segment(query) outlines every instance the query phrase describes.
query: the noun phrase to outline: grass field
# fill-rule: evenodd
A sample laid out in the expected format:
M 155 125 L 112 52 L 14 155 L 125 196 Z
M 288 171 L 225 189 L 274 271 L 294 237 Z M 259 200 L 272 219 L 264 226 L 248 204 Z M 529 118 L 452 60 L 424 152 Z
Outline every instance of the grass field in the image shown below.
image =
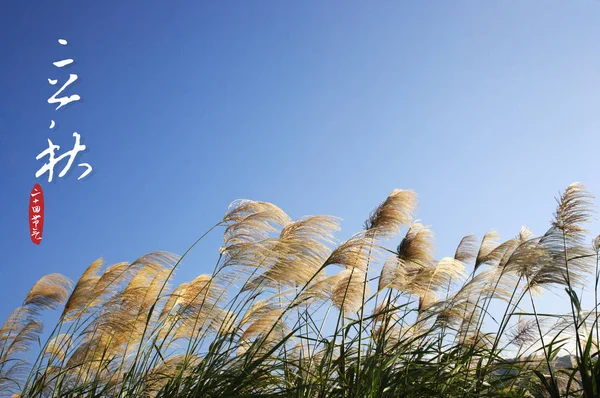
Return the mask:
M 205 233 L 224 233 L 224 245 L 215 252 L 215 270 L 173 288 L 169 283 L 183 258 L 164 252 L 149 253 L 132 262 L 105 266 L 100 259 L 91 264 L 75 284 L 60 274 L 47 275 L 37 282 L 0 329 L 0 395 L 28 397 L 275 397 L 529 397 L 600 396 L 599 328 L 597 311 L 600 237 L 592 240 L 585 226 L 592 216 L 592 197 L 581 184 L 571 184 L 561 196 L 549 230 L 539 237 L 524 228 L 504 243 L 492 231 L 481 238 L 466 235 L 450 256 L 435 260 L 432 231 L 413 220 L 417 199 L 412 191 L 395 190 L 369 215 L 363 230 L 342 243 L 335 243 L 340 220 L 329 216 L 314 216 L 293 220 L 274 204 L 243 200 L 232 203 L 222 220 Z M 568 313 L 542 314 L 535 309 L 541 293 L 548 289 L 561 293 L 569 307 Z M 57 310 L 62 312 L 47 341 L 40 341 L 42 311 Z M 595 306 L 584 310 L 580 304 L 583 285 Z M 383 247 L 386 242 L 400 242 L 396 248 Z

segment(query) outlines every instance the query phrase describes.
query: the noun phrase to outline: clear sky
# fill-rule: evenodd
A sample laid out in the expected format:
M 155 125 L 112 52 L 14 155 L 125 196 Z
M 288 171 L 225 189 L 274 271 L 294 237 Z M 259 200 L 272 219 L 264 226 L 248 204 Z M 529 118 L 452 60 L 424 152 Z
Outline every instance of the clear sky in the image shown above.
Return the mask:
M 293 216 L 329 214 L 344 218 L 340 240 L 359 230 L 367 214 L 395 188 L 414 189 L 420 196 L 419 218 L 436 232 L 439 257 L 452 255 L 462 235 L 497 230 L 505 240 L 515 235 L 523 223 L 541 235 L 549 225 L 559 191 L 579 180 L 600 196 L 599 166 L 600 88 L 600 1 L 555 1 L 293 1 L 29 1 L 3 0 L 0 5 L 0 168 L 0 320 L 21 303 L 30 286 L 45 273 L 60 272 L 75 280 L 94 259 L 103 256 L 107 263 L 130 261 L 147 252 L 165 250 L 180 254 L 222 216 L 231 200 L 246 198 L 273 202 Z M 64 178 L 34 178 L 43 162 L 35 159 L 51 139 L 62 148 L 72 148 L 74 131 L 80 133 L 87 150 L 76 162 L 90 162 L 95 172 L 79 182 L 76 167 Z M 37 247 L 30 242 L 27 210 L 29 193 L 36 182 L 42 184 L 47 202 L 43 242 Z M 179 270 L 176 281 L 183 282 L 212 269 L 221 239 L 216 233 Z M 66 91 L 83 99 L 57 111 L 46 100 L 57 90 L 46 79 L 64 80 L 67 73 L 77 73 L 80 80 Z M 59 71 L 51 62 L 72 57 L 76 63 Z M 549 297 L 544 304 L 552 308 L 559 299 Z M 65 48 L 57 43 L 59 37 L 69 40 Z M 52 130 L 47 129 L 52 118 L 58 125 Z

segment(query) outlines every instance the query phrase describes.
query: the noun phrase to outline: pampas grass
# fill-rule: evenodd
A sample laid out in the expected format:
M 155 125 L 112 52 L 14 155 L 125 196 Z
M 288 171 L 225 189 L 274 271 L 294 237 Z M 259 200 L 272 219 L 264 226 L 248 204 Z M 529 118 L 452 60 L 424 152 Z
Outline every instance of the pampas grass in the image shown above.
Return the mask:
M 589 241 L 586 225 L 592 216 L 592 197 L 581 184 L 571 184 L 560 197 L 549 231 L 537 236 L 524 227 L 505 242 L 493 231 L 480 238 L 466 234 L 449 256 L 435 259 L 434 232 L 415 220 L 416 193 L 396 189 L 370 213 L 363 230 L 336 245 L 339 218 L 327 216 L 306 216 L 293 221 L 284 211 L 271 203 L 242 200 L 231 203 L 223 218 L 199 238 L 182 257 L 163 252 L 150 253 L 132 261 L 106 266 L 101 258 L 91 263 L 75 283 L 58 274 L 43 276 L 25 296 L 23 302 L 0 327 L 0 395 L 19 397 L 220 397 L 239 396 L 334 397 L 497 397 L 565 397 L 569 396 L 598 397 L 600 386 L 598 295 L 600 236 Z M 214 270 L 172 287 L 174 274 L 197 243 L 218 228 L 223 228 L 223 246 L 215 250 Z M 570 313 L 541 314 L 535 305 L 546 290 L 559 291 L 570 305 Z M 42 331 L 42 311 L 59 311 L 58 321 L 45 341 L 39 341 Z M 583 309 L 581 288 L 593 296 L 593 309 Z M 395 240 L 396 248 L 386 247 Z

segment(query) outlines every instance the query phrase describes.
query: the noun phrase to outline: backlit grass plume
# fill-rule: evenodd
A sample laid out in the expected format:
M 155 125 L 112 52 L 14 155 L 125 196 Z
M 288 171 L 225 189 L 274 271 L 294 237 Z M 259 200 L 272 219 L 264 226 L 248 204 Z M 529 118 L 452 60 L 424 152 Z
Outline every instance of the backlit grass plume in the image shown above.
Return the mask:
M 557 209 L 546 233 L 538 235 L 523 227 L 506 241 L 493 231 L 479 237 L 468 233 L 446 257 L 436 252 L 433 230 L 415 220 L 416 194 L 408 190 L 393 190 L 369 215 L 361 231 L 340 236 L 340 219 L 329 216 L 308 216 L 294 219 L 272 203 L 247 200 L 234 201 L 221 218 L 180 257 L 166 252 L 149 253 L 132 261 L 110 265 L 99 259 L 89 265 L 74 284 L 61 274 L 51 274 L 40 278 L 0 328 L 0 395 L 19 397 L 395 397 L 600 397 L 598 286 L 600 279 L 600 238 L 587 236 L 592 214 L 592 197 L 581 184 L 570 185 L 559 197 Z M 213 268 L 204 268 L 190 280 L 176 284 L 178 269 L 197 270 L 185 260 L 200 240 L 221 228 L 223 244 L 206 254 L 214 256 Z M 560 294 L 569 308 L 540 312 L 538 306 L 547 294 Z M 42 319 L 56 321 L 52 328 L 43 330 Z

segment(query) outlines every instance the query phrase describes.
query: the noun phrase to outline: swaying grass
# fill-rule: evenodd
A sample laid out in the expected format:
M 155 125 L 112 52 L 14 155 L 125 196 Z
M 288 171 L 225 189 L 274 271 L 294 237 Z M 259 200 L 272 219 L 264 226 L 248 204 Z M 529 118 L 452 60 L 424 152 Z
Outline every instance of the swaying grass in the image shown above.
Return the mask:
M 488 396 L 529 397 L 600 396 L 600 382 L 598 296 L 600 236 L 588 246 L 584 224 L 591 218 L 591 197 L 581 184 L 571 184 L 561 196 L 549 231 L 537 237 L 524 228 L 513 238 L 501 243 L 495 233 L 488 233 L 480 240 L 470 234 L 461 240 L 453 256 L 435 260 L 432 230 L 412 220 L 417 196 L 411 191 L 396 190 L 370 214 L 363 231 L 335 246 L 334 233 L 339 230 L 338 219 L 326 216 L 306 217 L 294 221 L 274 204 L 244 200 L 232 203 L 222 220 L 208 231 L 224 228 L 224 245 L 216 252 L 214 271 L 172 288 L 169 284 L 183 257 L 161 252 L 144 255 L 132 263 L 120 263 L 104 268 L 102 260 L 94 261 L 75 284 L 55 273 L 41 278 L 0 329 L 0 395 L 19 397 L 235 397 L 254 396 L 319 397 L 475 397 Z M 536 309 L 536 300 L 547 289 L 561 292 L 571 308 L 568 314 L 540 314 Z M 61 315 L 48 340 L 41 343 L 40 312 L 61 307 Z M 593 288 L 594 308 L 584 311 L 579 293 L 587 280 Z M 573 361 L 565 367 L 557 361 L 571 349 Z M 405 230 L 396 249 L 384 247 Z M 36 342 L 40 345 L 32 361 L 27 361 Z

